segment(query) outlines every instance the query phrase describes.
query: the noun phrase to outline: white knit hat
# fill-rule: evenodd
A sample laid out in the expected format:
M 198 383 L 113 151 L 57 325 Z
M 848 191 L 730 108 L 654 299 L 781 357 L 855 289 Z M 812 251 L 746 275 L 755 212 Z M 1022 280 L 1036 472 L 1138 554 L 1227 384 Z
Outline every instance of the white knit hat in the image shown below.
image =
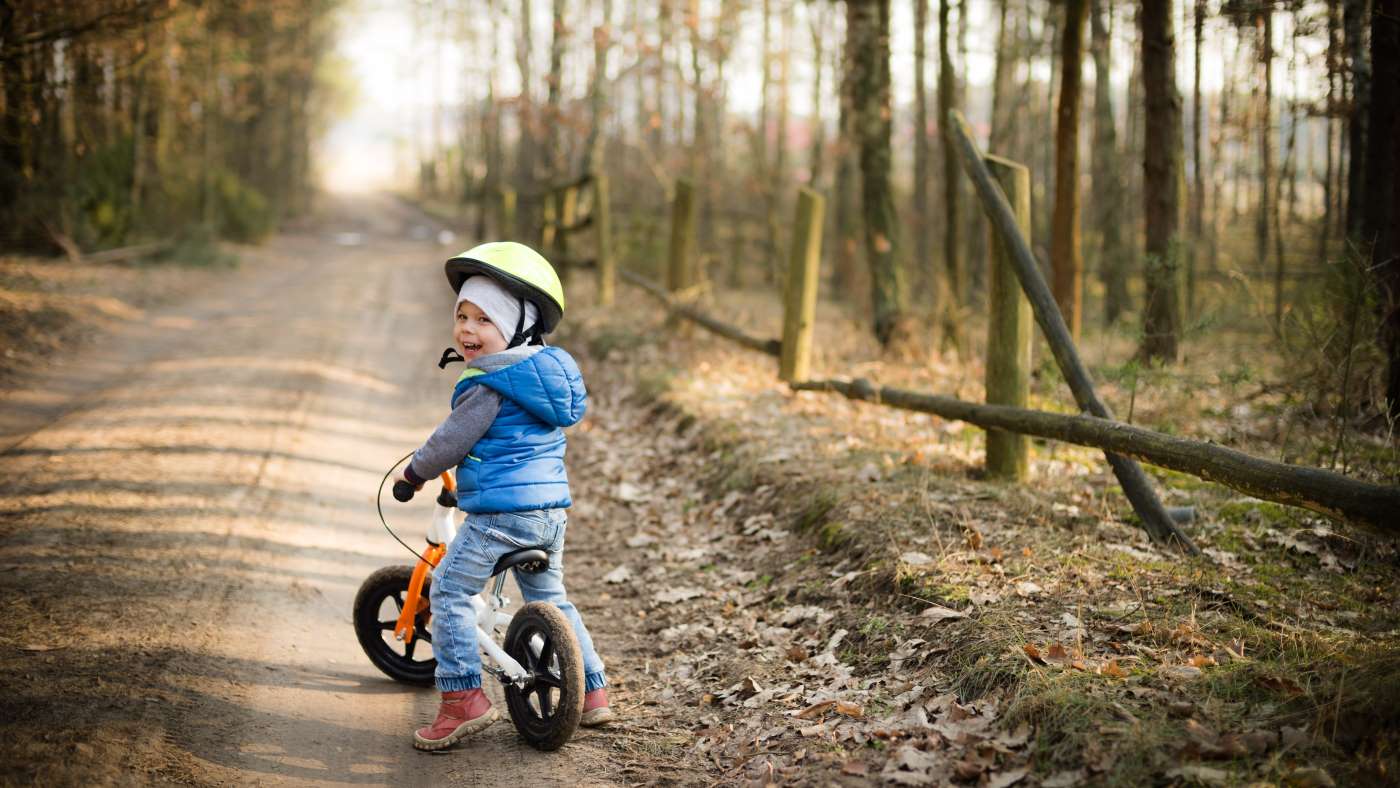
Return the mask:
M 538 318 L 538 309 L 535 304 L 511 294 L 489 276 L 475 275 L 467 278 L 460 288 L 454 308 L 454 315 L 462 301 L 470 301 L 485 313 L 496 326 L 509 344 L 512 340 L 518 325 L 522 333 L 527 333 Z M 525 310 L 525 320 L 520 324 L 522 302 Z

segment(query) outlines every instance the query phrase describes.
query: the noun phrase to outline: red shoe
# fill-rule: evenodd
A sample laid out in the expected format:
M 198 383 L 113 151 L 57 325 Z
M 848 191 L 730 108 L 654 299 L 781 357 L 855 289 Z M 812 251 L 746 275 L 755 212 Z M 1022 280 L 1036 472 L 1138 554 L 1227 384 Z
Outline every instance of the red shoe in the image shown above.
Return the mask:
M 584 699 L 584 710 L 580 722 L 581 726 L 590 727 L 601 726 L 613 720 L 614 716 L 609 706 L 607 694 L 605 688 L 600 688 L 587 693 Z
M 440 706 L 436 720 L 426 727 L 417 730 L 414 734 L 414 747 L 421 750 L 439 750 L 451 746 L 465 737 L 483 730 L 496 720 L 498 714 L 480 687 L 468 690 L 442 693 Z

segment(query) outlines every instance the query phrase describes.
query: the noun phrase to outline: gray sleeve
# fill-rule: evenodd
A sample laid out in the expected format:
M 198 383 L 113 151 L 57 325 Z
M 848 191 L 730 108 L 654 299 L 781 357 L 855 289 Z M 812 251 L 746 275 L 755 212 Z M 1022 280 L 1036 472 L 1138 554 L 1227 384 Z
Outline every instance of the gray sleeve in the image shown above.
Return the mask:
M 413 456 L 410 466 L 411 472 L 422 479 L 431 480 L 443 472 L 456 467 L 486 432 L 497 416 L 501 405 L 501 394 L 486 386 L 478 385 L 469 388 L 455 403 L 452 411 Z

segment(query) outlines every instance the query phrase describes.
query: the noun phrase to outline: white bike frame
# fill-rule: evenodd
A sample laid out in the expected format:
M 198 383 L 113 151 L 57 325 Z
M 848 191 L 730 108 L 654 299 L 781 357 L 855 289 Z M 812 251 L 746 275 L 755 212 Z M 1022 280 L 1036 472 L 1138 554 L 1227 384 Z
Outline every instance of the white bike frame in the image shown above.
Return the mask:
M 503 683 L 512 683 L 523 688 L 531 674 L 500 647 L 495 638 L 496 633 L 505 633 L 510 625 L 513 616 L 504 609 L 511 603 L 504 595 L 505 571 L 494 576 L 489 597 L 480 593 L 473 595 L 469 601 L 475 611 L 478 641 L 482 651 L 496 666 L 483 665 L 484 669 Z M 436 502 L 432 523 L 429 530 L 429 542 L 445 545 L 450 544 L 459 527 L 456 506 L 448 507 Z M 542 645 L 532 642 L 531 647 L 538 654 Z M 436 566 L 432 572 L 436 581 Z

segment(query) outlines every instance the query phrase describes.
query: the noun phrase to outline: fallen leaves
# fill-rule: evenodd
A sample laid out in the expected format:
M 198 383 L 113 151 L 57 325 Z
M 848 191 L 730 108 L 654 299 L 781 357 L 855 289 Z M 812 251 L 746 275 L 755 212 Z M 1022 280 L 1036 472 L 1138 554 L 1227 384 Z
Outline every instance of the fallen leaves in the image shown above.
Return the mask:
M 1030 598 L 1041 594 L 1043 590 L 1039 584 L 1031 581 L 1022 581 L 1015 584 L 1015 593 L 1022 598 Z
M 680 602 L 702 596 L 706 593 L 702 589 L 691 587 L 677 587 L 656 593 L 653 597 L 653 600 L 661 604 L 668 604 Z
M 837 714 L 856 719 L 864 718 L 864 713 L 862 707 L 853 703 L 839 700 L 826 700 L 812 705 L 795 714 L 796 719 L 813 719 L 821 717 L 829 711 Z
M 629 582 L 632 578 L 632 573 L 629 567 L 623 565 L 615 568 L 615 569 L 603 576 L 603 582 L 610 584 L 620 584 Z
M 968 615 L 965 612 L 937 605 L 931 605 L 919 613 L 920 618 L 928 619 L 937 621 L 964 618 Z

